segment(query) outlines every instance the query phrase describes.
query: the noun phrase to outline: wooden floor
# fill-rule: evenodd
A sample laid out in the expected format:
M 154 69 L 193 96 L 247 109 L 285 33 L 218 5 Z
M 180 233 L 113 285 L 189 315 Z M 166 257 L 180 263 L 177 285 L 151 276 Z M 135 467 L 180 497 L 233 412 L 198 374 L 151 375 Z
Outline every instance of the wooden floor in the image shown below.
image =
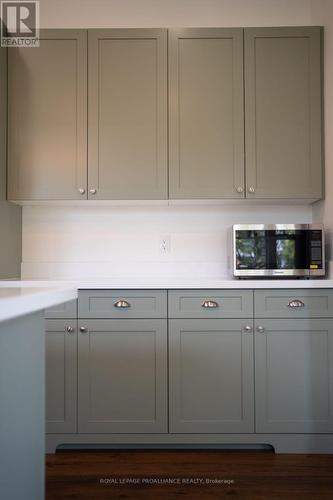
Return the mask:
M 188 498 L 192 500 L 203 499 L 237 498 L 253 500 L 259 499 L 272 500 L 278 499 L 289 500 L 305 499 L 318 500 L 333 500 L 333 455 L 276 455 L 270 452 L 189 451 L 157 451 L 70 452 L 47 455 L 47 500 L 57 500 L 78 499 L 82 500 L 121 499 L 167 499 Z

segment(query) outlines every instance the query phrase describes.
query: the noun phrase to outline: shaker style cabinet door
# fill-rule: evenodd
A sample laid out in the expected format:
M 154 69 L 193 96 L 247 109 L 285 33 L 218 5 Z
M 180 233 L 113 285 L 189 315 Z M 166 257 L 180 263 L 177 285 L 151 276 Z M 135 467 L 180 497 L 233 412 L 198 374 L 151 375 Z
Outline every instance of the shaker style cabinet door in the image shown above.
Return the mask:
M 105 320 L 101 319 L 87 320 L 80 319 L 79 324 L 79 347 L 78 432 L 83 433 L 167 433 L 167 321 L 154 319 L 117 319 Z
M 21 48 L 11 48 L 8 52 L 8 199 L 13 200 L 65 200 L 86 198 L 87 158 L 86 146 L 87 126 L 87 32 L 83 30 L 40 30 L 40 47 L 31 49 Z
M 77 332 L 77 319 L 50 319 L 46 321 L 46 433 L 75 433 L 77 424 Z
M 243 97 L 243 29 L 210 29 L 169 29 L 169 129 L 170 151 L 169 157 L 170 179 L 170 199 L 203 198 L 244 198 L 244 120 Z
M 255 343 L 256 417 L 256 433 L 333 433 L 333 319 L 264 319 L 256 321 Z
M 169 350 L 170 432 L 175 433 L 254 433 L 254 387 L 253 344 L 252 319 L 171 319 L 169 323 Z
M 322 197 L 322 170 L 321 91 L 321 32 L 319 27 L 274 28 L 250 28 L 244 30 L 245 88 L 245 125 L 247 198 L 288 198 L 318 199 Z
M 89 174 L 88 178 L 89 198 L 94 199 L 164 199 L 168 198 L 167 180 L 167 29 L 93 29 L 88 31 L 88 46 L 89 62 L 88 79 L 89 95 L 88 156 Z

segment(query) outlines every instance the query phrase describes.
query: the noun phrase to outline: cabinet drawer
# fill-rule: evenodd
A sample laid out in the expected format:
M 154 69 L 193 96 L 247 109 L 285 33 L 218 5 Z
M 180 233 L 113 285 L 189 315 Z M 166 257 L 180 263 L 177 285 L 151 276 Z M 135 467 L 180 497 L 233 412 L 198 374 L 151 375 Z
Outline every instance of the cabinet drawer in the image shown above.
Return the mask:
M 333 290 L 323 289 L 287 289 L 283 290 L 256 290 L 254 295 L 255 299 L 255 316 L 258 318 L 315 318 L 319 317 L 324 318 L 333 317 Z
M 77 316 L 77 301 L 75 298 L 74 300 L 68 301 L 64 303 L 51 307 L 45 310 L 45 318 L 50 319 L 62 319 L 71 318 L 75 319 Z
M 169 292 L 169 318 L 245 318 L 253 316 L 253 291 L 224 290 L 178 290 Z
M 79 318 L 163 318 L 167 316 L 167 292 L 162 290 L 146 290 L 142 291 L 138 290 L 81 290 L 79 293 Z

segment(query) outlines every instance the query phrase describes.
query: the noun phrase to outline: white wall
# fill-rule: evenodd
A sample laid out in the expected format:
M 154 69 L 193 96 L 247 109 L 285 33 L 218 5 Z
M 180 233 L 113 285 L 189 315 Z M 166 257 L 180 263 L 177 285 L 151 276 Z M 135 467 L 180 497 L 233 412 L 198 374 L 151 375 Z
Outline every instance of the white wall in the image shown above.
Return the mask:
M 227 273 L 227 230 L 233 223 L 260 222 L 311 222 L 312 212 L 311 207 L 253 206 L 239 204 L 230 206 L 214 207 L 107 207 L 101 208 L 65 207 L 23 207 L 23 251 L 22 278 L 70 278 L 167 276 L 220 278 Z M 97 27 L 162 27 L 185 26 L 244 26 L 305 25 L 310 24 L 311 0 L 41 0 L 41 24 L 42 28 Z M 160 254 L 160 238 L 166 235 L 170 236 L 170 253 Z
M 327 239 L 330 244 L 328 245 L 332 250 L 333 242 L 333 0 L 312 0 L 311 9 L 311 23 L 324 26 L 324 66 L 325 70 L 324 75 L 324 95 L 325 109 L 324 113 L 325 143 L 325 200 L 315 204 L 314 209 L 314 220 L 322 222 L 327 230 Z M 328 256 L 331 261 L 331 272 L 333 275 L 333 254 Z
M 233 206 L 211 207 L 204 206 L 190 207 L 83 207 L 23 207 L 23 254 L 22 277 L 28 279 L 58 278 L 62 279 L 115 277 L 143 278 L 144 277 L 221 278 L 227 274 L 227 262 L 228 230 L 233 223 L 260 223 L 311 222 L 311 206 L 249 206 L 243 207 L 238 204 Z M 161 239 L 167 235 L 170 239 L 170 252 L 161 255 L 160 246 Z
M 310 24 L 310 0 L 40 0 L 41 24 L 42 28 L 99 27 L 173 27 L 208 26 L 244 26 L 303 25 Z

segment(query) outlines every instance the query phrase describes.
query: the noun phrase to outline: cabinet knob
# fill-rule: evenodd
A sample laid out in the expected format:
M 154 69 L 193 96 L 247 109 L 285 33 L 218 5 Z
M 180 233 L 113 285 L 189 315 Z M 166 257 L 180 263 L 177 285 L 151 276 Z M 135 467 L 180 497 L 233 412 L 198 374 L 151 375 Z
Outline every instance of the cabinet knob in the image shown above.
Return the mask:
M 248 189 L 249 194 L 250 193 L 254 193 L 255 192 L 255 188 L 252 186 L 251 185 Z
M 119 300 L 114 303 L 114 307 L 119 308 L 127 308 L 131 307 L 130 303 L 127 301 L 123 299 Z
M 74 332 L 74 328 L 71 326 L 67 326 L 66 330 L 69 334 L 70 333 Z
M 258 333 L 263 333 L 265 332 L 265 328 L 262 326 L 257 326 L 256 330 L 257 330 Z
M 242 186 L 238 186 L 236 189 L 237 192 L 239 193 L 243 193 L 244 190 Z
M 81 195 L 85 194 L 85 189 L 83 188 L 79 188 L 79 190 L 78 190 Z
M 87 328 L 83 326 L 82 325 L 79 329 L 81 333 L 86 333 L 87 332 Z
M 219 305 L 216 301 L 210 300 L 206 300 L 202 303 L 202 307 L 205 308 L 215 308 L 219 307 Z
M 290 300 L 288 304 L 288 307 L 293 308 L 305 307 L 305 306 L 304 302 L 298 299 L 293 299 L 295 300 Z
M 244 330 L 245 333 L 252 333 L 252 327 L 250 325 L 246 325 L 243 330 Z
M 89 190 L 90 194 L 94 194 L 92 195 L 96 194 L 97 190 L 94 188 L 92 188 Z

